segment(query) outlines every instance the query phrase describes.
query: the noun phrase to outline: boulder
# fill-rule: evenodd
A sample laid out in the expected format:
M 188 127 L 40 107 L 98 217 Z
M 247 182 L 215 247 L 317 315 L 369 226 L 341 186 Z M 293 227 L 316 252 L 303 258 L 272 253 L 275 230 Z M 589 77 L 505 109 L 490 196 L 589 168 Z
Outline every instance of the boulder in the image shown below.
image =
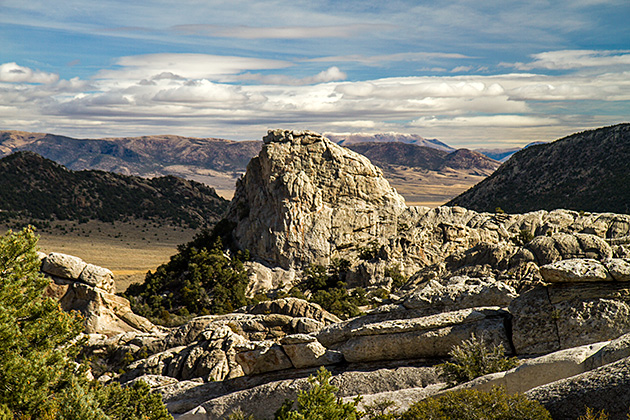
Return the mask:
M 80 276 L 87 264 L 81 258 L 60 253 L 51 253 L 43 260 L 41 269 L 45 274 L 66 279 L 77 280 Z
M 489 306 L 507 307 L 517 294 L 513 287 L 489 277 L 481 278 L 473 278 L 466 276 L 454 276 L 443 283 L 433 280 L 415 290 L 402 304 L 408 309 L 414 309 L 436 312 L 451 311 L 460 309 Z
M 630 289 L 626 283 L 559 283 L 544 287 L 538 287 L 522 294 L 512 301 L 508 309 L 512 316 L 512 338 L 517 354 L 539 354 L 613 339 L 630 331 Z
M 333 143 L 324 137 L 309 131 L 272 130 L 263 138 L 264 144 L 259 156 L 250 161 L 246 175 L 237 182 L 236 191 L 226 217 L 236 224 L 234 235 L 241 248 L 249 250 L 255 257 L 286 269 L 314 264 L 329 265 L 337 248 L 365 244 L 396 234 L 396 215 L 406 208 L 404 200 L 388 183 L 380 170 L 371 164 L 367 158 Z
M 625 334 L 612 340 L 588 358 L 585 362 L 586 369 L 591 370 L 624 358 L 630 357 L 630 334 Z
M 511 349 L 504 325 L 508 313 L 497 308 L 475 308 L 410 319 L 398 319 L 360 324 L 350 324 L 338 329 L 335 325 L 323 329 L 317 336 L 319 341 L 327 347 L 341 351 L 347 362 L 363 362 L 383 360 L 412 359 L 436 357 L 445 357 L 453 346 L 457 345 L 474 334 L 483 337 L 490 343 L 503 345 L 507 349 Z
M 236 355 L 236 360 L 241 366 L 246 375 L 258 374 L 268 372 L 292 368 L 293 366 L 290 359 L 286 355 L 281 346 L 269 341 L 249 343 L 240 347 L 240 351 Z
M 322 309 L 319 304 L 307 302 L 306 300 L 290 297 L 266 301 L 244 308 L 238 311 L 250 314 L 280 314 L 295 317 L 310 318 L 328 325 L 334 323 L 341 322 L 338 317 Z
M 76 282 L 70 283 L 62 280 L 60 285 L 55 281 L 51 282 L 47 290 L 47 294 L 58 299 L 62 308 L 67 311 L 77 311 L 82 315 L 86 333 L 97 333 L 112 336 L 120 333 L 131 332 L 157 332 L 161 330 L 145 318 L 133 313 L 128 300 L 119 296 L 107 292 L 102 289 Z
M 626 420 L 630 403 L 630 357 L 575 376 L 531 389 L 525 393 L 527 397 L 541 402 L 550 413 L 554 419 L 575 419 L 585 414 L 587 406 L 596 411 L 605 410 L 611 420 Z
M 602 263 L 596 260 L 590 259 L 567 259 L 548 264 L 540 267 L 540 271 L 543 278 L 546 282 L 553 283 L 580 282 L 599 282 L 612 281 L 613 277 Z
M 616 281 L 630 281 L 630 259 L 626 258 L 612 258 L 605 261 L 604 260 L 604 264 L 607 269 L 612 277 Z
M 115 293 L 115 289 L 114 276 L 111 270 L 91 264 L 87 264 L 82 271 L 78 279 L 79 281 L 104 290 L 109 293 Z
M 303 368 L 321 366 L 340 363 L 344 360 L 341 352 L 326 349 L 314 336 L 301 334 L 289 336 L 284 337 L 281 341 L 282 348 L 294 367 L 299 369 Z

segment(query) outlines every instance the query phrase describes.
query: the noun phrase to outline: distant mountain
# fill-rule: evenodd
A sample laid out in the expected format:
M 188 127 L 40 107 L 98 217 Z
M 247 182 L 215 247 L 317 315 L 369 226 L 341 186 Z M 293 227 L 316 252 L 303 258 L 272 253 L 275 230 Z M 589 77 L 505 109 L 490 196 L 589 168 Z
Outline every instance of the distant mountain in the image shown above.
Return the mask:
M 501 164 L 476 152 L 464 149 L 450 152 L 401 142 L 369 142 L 351 144 L 346 147 L 367 157 L 377 166 L 382 169 L 385 177 L 396 190 L 404 196 L 409 205 L 420 205 L 435 206 L 443 204 L 450 199 L 490 175 Z
M 54 162 L 32 152 L 22 151 L 0 159 L 0 219 L 9 220 L 18 217 L 28 219 L 55 220 L 99 220 L 104 222 L 123 221 L 138 219 L 164 221 L 177 225 L 193 228 L 210 225 L 220 219 L 227 208 L 228 202 L 217 195 L 213 189 L 203 184 L 170 176 L 148 179 L 99 171 L 72 171 Z
M 345 134 L 325 133 L 325 136 L 334 142 L 340 145 L 345 146 L 358 143 L 375 142 L 375 143 L 390 142 L 398 142 L 433 148 L 435 149 L 447 151 L 454 151 L 455 149 L 436 139 L 426 139 L 418 135 L 413 134 L 393 133 L 381 133 L 373 134 L 361 133 Z
M 202 182 L 222 190 L 233 190 L 236 179 L 243 173 L 249 160 L 257 154 L 262 146 L 262 141 L 234 141 L 212 138 L 190 138 L 171 135 L 96 139 L 77 139 L 59 135 L 13 131 L 0 131 L 0 158 L 15 151 L 26 150 L 32 151 L 74 170 L 95 169 L 130 175 L 149 177 L 173 175 Z
M 537 210 L 567 209 L 600 212 L 630 213 L 630 124 L 626 123 L 575 134 L 551 143 L 537 145 L 529 147 L 516 153 L 493 174 L 469 190 L 450 201 L 448 205 L 458 205 L 478 211 L 493 211 L 498 207 L 509 213 L 520 213 Z
M 508 160 L 512 155 L 520 150 L 536 145 L 543 144 L 547 142 L 537 141 L 528 144 L 522 148 L 518 148 L 490 149 L 486 148 L 476 149 L 474 150 L 484 155 L 500 162 L 504 162 Z
M 354 143 L 344 146 L 367 157 L 375 164 L 379 166 L 390 165 L 406 166 L 412 168 L 435 171 L 442 171 L 448 168 L 455 169 L 461 169 L 475 173 L 488 170 L 493 171 L 499 166 L 497 162 L 479 153 L 465 149 L 461 149 L 450 152 L 414 144 L 396 142 L 380 143 Z

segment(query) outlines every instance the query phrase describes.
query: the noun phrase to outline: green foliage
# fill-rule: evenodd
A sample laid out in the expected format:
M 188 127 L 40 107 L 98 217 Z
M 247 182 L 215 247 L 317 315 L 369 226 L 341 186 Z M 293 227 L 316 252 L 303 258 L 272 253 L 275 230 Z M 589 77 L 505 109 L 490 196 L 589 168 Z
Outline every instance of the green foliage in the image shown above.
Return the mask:
M 231 255 L 225 248 L 221 239 L 217 232 L 226 228 L 220 223 L 212 232 L 204 230 L 189 243 L 179 247 L 178 254 L 172 256 L 169 262 L 158 267 L 156 271 L 147 273 L 144 284 L 132 284 L 124 294 L 131 302 L 133 311 L 147 317 L 157 323 L 165 325 L 175 325 L 183 323 L 192 316 L 203 314 L 219 314 L 228 313 L 249 303 L 245 295 L 249 279 L 242 261 L 250 258 L 247 253 Z
M 327 269 L 320 265 L 312 265 L 304 270 L 304 279 L 291 291 L 291 295 L 295 297 L 306 298 L 310 294 L 309 300 L 318 304 L 328 311 L 344 319 L 360 315 L 359 306 L 369 303 L 365 291 L 359 287 L 350 294 L 346 288 L 345 277 L 350 265 L 349 261 L 342 259 L 337 259 L 332 261 L 331 265 Z
M 586 413 L 578 418 L 577 420 L 608 420 L 609 418 L 608 414 L 603 410 L 600 410 L 602 411 L 596 413 L 592 408 L 588 407 L 586 407 Z M 629 413 L 628 418 L 630 418 L 630 414 Z
M 0 238 L 0 355 L 0 419 L 64 419 L 81 420 L 134 419 L 161 420 L 171 418 L 165 410 L 159 396 L 148 396 L 148 387 L 144 389 L 146 395 L 142 396 L 131 388 L 102 387 L 87 380 L 86 367 L 74 361 L 82 343 L 77 337 L 83 327 L 78 316 L 64 312 L 55 300 L 44 295 L 48 282 L 39 271 L 40 262 L 36 252 L 37 238 L 30 227 L 18 233 L 9 232 Z M 114 400 L 102 397 L 116 392 L 116 401 L 127 401 L 138 412 L 147 413 L 142 417 L 130 416 L 114 407 Z M 160 407 L 165 415 L 155 415 Z
M 385 277 L 390 277 L 392 280 L 392 290 L 396 290 L 403 286 L 408 280 L 402 273 L 399 264 L 394 267 L 390 267 L 386 268 L 384 273 Z
M 484 392 L 468 389 L 450 392 L 438 397 L 431 397 L 414 404 L 401 416 L 401 420 L 451 420 L 456 419 L 477 420 L 551 420 L 551 415 L 539 402 L 530 400 L 520 394 L 509 395 L 501 388 L 494 388 L 489 392 Z
M 358 252 L 358 258 L 367 261 L 377 259 L 379 250 L 379 245 L 375 242 L 370 242 L 364 247 L 358 247 L 359 254 Z
M 478 377 L 491 373 L 503 371 L 510 369 L 518 365 L 518 359 L 514 357 L 510 358 L 506 358 L 504 354 L 504 350 L 502 345 L 493 345 L 490 349 L 485 343 L 483 339 L 477 337 L 473 334 L 469 340 L 464 340 L 461 345 L 453 347 L 449 354 L 452 358 L 454 363 L 449 362 L 438 365 L 442 370 L 448 380 L 450 385 L 466 382 Z
M 535 235 L 528 230 L 524 229 L 520 230 L 518 235 L 512 239 L 515 244 L 518 245 L 522 246 L 530 242 L 534 239 Z
M 342 402 L 341 398 L 337 397 L 338 388 L 330 384 L 330 379 L 332 375 L 323 367 L 318 372 L 317 377 L 309 376 L 309 381 L 311 385 L 311 389 L 307 391 L 302 391 L 298 394 L 297 403 L 297 409 L 292 408 L 295 404 L 294 401 L 288 400 L 283 404 L 275 414 L 274 420 L 355 420 L 360 419 L 361 415 L 357 408 L 360 398 L 355 399 L 353 402 L 347 403 Z
M 254 420 L 254 416 L 250 414 L 249 416 L 245 413 L 239 408 L 234 411 L 230 414 L 228 415 L 227 420 Z
M 150 387 L 142 381 L 139 381 L 128 387 L 123 387 L 115 383 L 110 385 L 104 386 L 96 384 L 93 388 L 97 398 L 104 411 L 111 419 L 128 420 L 143 420 L 147 419 L 158 420 L 167 420 L 172 418 L 163 403 L 160 395 L 150 393 Z

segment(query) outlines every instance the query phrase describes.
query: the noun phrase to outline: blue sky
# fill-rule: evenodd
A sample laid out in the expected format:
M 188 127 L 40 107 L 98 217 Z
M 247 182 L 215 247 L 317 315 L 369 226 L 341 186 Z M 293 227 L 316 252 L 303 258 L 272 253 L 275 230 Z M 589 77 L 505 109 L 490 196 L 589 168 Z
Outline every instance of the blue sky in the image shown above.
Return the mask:
M 51 3 L 43 0 L 0 0 L 0 128 L 90 137 L 166 134 L 237 139 L 260 139 L 269 128 L 291 128 L 338 133 L 361 132 L 402 132 L 437 138 L 455 147 L 511 147 L 541 140 L 552 140 L 580 130 L 630 121 L 630 3 L 626 0 L 522 1 L 300 1 L 229 1 L 203 0 L 157 1 L 69 0 Z

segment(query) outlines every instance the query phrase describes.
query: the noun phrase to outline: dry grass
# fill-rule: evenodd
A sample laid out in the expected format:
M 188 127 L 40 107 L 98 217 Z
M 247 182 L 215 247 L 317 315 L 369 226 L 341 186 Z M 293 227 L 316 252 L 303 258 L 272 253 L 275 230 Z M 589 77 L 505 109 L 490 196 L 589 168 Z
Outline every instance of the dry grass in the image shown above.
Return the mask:
M 117 223 L 113 224 L 91 221 L 84 224 L 69 222 L 54 222 L 52 228 L 36 230 L 40 237 L 39 244 L 40 250 L 45 253 L 58 252 L 81 257 L 84 261 L 113 270 L 118 291 L 124 291 L 131 283 L 143 281 L 147 271 L 156 269 L 159 265 L 168 261 L 171 256 L 177 253 L 177 246 L 191 240 L 196 231 L 172 226 L 161 226 L 149 223 Z M 0 226 L 2 232 L 7 230 L 8 226 Z M 15 231 L 19 226 L 11 226 Z

